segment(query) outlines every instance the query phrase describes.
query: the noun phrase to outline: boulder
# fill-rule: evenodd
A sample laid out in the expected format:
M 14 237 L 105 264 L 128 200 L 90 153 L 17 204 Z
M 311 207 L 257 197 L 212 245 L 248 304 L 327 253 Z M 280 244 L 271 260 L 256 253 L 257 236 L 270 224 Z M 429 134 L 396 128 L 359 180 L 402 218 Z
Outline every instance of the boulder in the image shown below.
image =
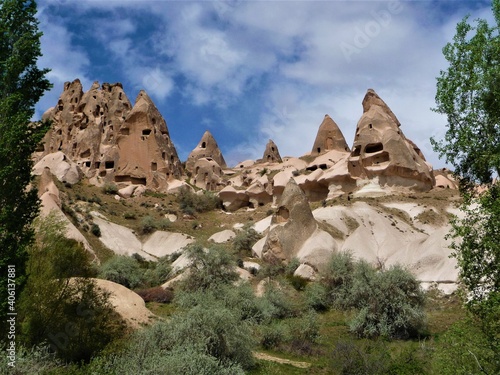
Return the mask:
M 214 234 L 207 240 L 217 243 L 226 243 L 232 240 L 236 235 L 232 230 L 225 230 L 221 231 Z
M 301 264 L 295 271 L 293 275 L 296 276 L 303 278 L 310 281 L 315 281 L 317 277 L 316 272 L 313 267 L 312 267 L 307 264 Z
M 142 251 L 157 258 L 181 252 L 185 247 L 194 242 L 193 238 L 185 234 L 181 233 L 161 231 L 156 231 L 147 237 L 144 241 L 142 247 Z
M 33 168 L 33 175 L 41 175 L 44 169 L 48 167 L 51 172 L 59 181 L 71 184 L 74 184 L 79 182 L 83 176 L 83 173 L 76 163 L 71 160 L 61 151 L 58 151 L 47 155 L 37 162 Z

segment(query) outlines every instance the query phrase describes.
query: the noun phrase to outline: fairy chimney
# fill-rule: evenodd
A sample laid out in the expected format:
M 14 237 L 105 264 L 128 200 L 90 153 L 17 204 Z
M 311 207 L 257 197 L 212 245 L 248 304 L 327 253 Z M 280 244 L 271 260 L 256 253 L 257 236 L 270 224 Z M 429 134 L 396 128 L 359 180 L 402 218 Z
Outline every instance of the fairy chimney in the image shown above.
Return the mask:
M 434 184 L 434 178 L 431 167 L 425 160 L 420 150 L 415 144 L 405 137 L 401 129 L 401 124 L 389 107 L 373 90 L 369 89 L 363 100 L 363 114 L 358 122 L 352 151 L 348 160 L 348 167 L 351 177 L 367 179 L 378 177 L 380 184 L 384 185 L 409 187 L 421 190 L 430 190 Z
M 332 118 L 327 114 L 326 114 L 323 121 L 320 126 L 311 152 L 312 155 L 318 155 L 330 151 L 334 150 L 344 152 L 350 152 L 349 148 L 341 131 L 338 126 Z
M 210 159 L 214 161 L 222 168 L 228 168 L 222 154 L 216 141 L 210 132 L 207 130 L 203 135 L 200 141 L 196 147 L 192 151 L 189 155 L 186 164 L 186 169 L 192 173 L 194 172 L 194 168 L 197 160 L 202 158 L 206 158 Z
M 282 161 L 278 148 L 275 143 L 271 140 L 269 140 L 266 146 L 266 148 L 263 155 L 262 162 L 278 163 L 282 163 Z

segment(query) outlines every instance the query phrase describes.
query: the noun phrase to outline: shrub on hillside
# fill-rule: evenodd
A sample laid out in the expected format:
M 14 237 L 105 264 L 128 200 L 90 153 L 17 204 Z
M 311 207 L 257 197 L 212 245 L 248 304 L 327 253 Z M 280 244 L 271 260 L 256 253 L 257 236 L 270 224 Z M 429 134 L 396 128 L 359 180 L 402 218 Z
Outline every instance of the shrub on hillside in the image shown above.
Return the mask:
M 241 231 L 239 231 L 233 240 L 233 248 L 236 252 L 241 253 L 251 253 L 252 247 L 262 236 L 254 229 L 253 229 L 251 225 L 245 225 Z
M 424 293 L 415 277 L 400 266 L 395 266 L 386 271 L 375 271 L 371 266 L 364 262 L 358 262 L 353 277 L 353 283 L 350 296 L 351 304 L 358 311 L 355 317 L 349 324 L 350 330 L 360 337 L 372 337 L 381 336 L 389 338 L 405 338 L 418 336 L 425 326 L 425 315 L 423 310 L 425 299 Z
M 171 224 L 171 223 L 168 219 L 164 218 L 157 219 L 152 217 L 148 215 L 141 220 L 140 225 L 140 232 L 143 234 L 148 234 L 152 233 L 157 230 L 166 230 L 170 228 Z
M 118 193 L 118 186 L 112 183 L 107 183 L 102 187 L 103 193 L 107 194 L 114 195 Z
M 200 244 L 192 244 L 187 247 L 185 251 L 191 262 L 189 275 L 180 283 L 181 289 L 192 291 L 209 289 L 222 284 L 230 284 L 238 279 L 238 275 L 235 270 L 236 266 L 235 258 L 222 248 L 214 245 L 205 250 Z
M 120 255 L 115 255 L 107 261 L 103 263 L 100 270 L 99 277 L 122 285 L 132 289 L 137 287 L 142 283 L 144 272 L 140 267 L 138 261 L 131 257 Z
M 189 214 L 191 215 L 197 212 L 199 213 L 213 210 L 218 208 L 222 208 L 222 202 L 218 196 L 213 193 L 209 191 L 205 191 L 201 194 L 196 194 L 190 189 L 186 188 L 182 188 L 177 196 L 177 201 L 179 204 L 181 209 L 185 214 Z

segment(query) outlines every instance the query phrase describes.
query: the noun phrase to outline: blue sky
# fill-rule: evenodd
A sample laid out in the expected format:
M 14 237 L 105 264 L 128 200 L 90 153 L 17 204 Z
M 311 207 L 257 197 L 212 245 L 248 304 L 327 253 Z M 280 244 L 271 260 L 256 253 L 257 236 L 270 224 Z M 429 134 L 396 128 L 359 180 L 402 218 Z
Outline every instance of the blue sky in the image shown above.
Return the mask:
M 214 135 L 229 165 L 248 159 L 261 158 L 268 139 L 274 139 L 282 156 L 299 156 L 310 151 L 318 128 L 325 114 L 329 114 L 338 124 L 350 146 L 362 111 L 361 102 L 367 89 L 374 88 L 401 121 L 404 134 L 416 143 L 436 169 L 446 165 L 431 149 L 429 137 L 443 137 L 446 122 L 444 117 L 433 112 L 436 81 L 439 71 L 447 68 L 441 49 L 453 37 L 456 24 L 468 13 L 474 18 L 491 18 L 490 1 L 214 1 L 38 0 L 40 27 L 43 32 L 41 66 L 51 68 L 50 79 L 55 86 L 37 105 L 37 116 L 56 103 L 65 82 L 79 77 L 87 91 L 93 82 L 121 82 L 132 104 L 140 89 L 146 89 L 167 122 L 170 133 L 181 159 L 185 160 L 207 129 Z

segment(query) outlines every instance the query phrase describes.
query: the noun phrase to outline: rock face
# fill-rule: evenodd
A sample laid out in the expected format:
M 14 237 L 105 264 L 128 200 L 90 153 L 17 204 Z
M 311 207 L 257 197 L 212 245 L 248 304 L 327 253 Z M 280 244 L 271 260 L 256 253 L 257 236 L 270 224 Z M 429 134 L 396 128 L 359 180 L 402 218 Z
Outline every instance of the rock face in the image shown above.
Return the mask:
M 203 135 L 200 141 L 196 147 L 192 151 L 189 155 L 186 164 L 186 169 L 193 173 L 195 168 L 196 161 L 202 158 L 212 159 L 214 161 L 222 168 L 228 168 L 222 154 L 216 141 L 212 134 L 207 130 Z
M 329 234 L 319 229 L 316 221 L 312 213 L 306 196 L 293 179 L 290 179 L 284 190 L 278 205 L 278 209 L 272 218 L 271 227 L 264 244 L 261 255 L 263 259 L 272 262 L 278 261 L 286 263 L 296 256 L 301 263 L 306 263 L 317 270 L 326 262 L 328 258 L 336 249 L 335 241 Z
M 262 162 L 277 163 L 282 163 L 282 161 L 278 148 L 275 143 L 271 140 L 269 140 L 267 144 L 262 158 Z
M 152 101 L 144 91 L 140 92 L 133 107 L 124 92 L 121 83 L 111 84 L 105 83 L 101 86 L 95 81 L 90 90 L 84 93 L 79 79 L 72 82 L 67 82 L 56 107 L 49 109 L 42 118 L 53 120 L 53 126 L 44 139 L 44 148 L 42 156 L 55 152 L 60 151 L 76 162 L 86 176 L 98 184 L 108 182 L 142 184 L 152 188 L 162 189 L 166 187 L 170 178 L 180 178 L 183 172 L 181 164 L 174 146 L 170 138 L 166 123 Z
M 434 179 L 431 166 L 426 162 L 417 146 L 405 137 L 400 128 L 401 124 L 394 114 L 381 98 L 370 88 L 363 100 L 363 114 L 357 125 L 353 148 L 348 161 L 349 171 L 352 177 L 364 179 L 371 179 L 378 176 L 381 185 L 396 185 L 416 188 L 422 190 L 430 190 L 434 184 Z
M 334 150 L 343 152 L 350 151 L 348 146 L 343 135 L 338 126 L 328 114 L 326 114 L 323 121 L 320 126 L 311 152 L 312 155 L 318 155 L 325 152 Z

